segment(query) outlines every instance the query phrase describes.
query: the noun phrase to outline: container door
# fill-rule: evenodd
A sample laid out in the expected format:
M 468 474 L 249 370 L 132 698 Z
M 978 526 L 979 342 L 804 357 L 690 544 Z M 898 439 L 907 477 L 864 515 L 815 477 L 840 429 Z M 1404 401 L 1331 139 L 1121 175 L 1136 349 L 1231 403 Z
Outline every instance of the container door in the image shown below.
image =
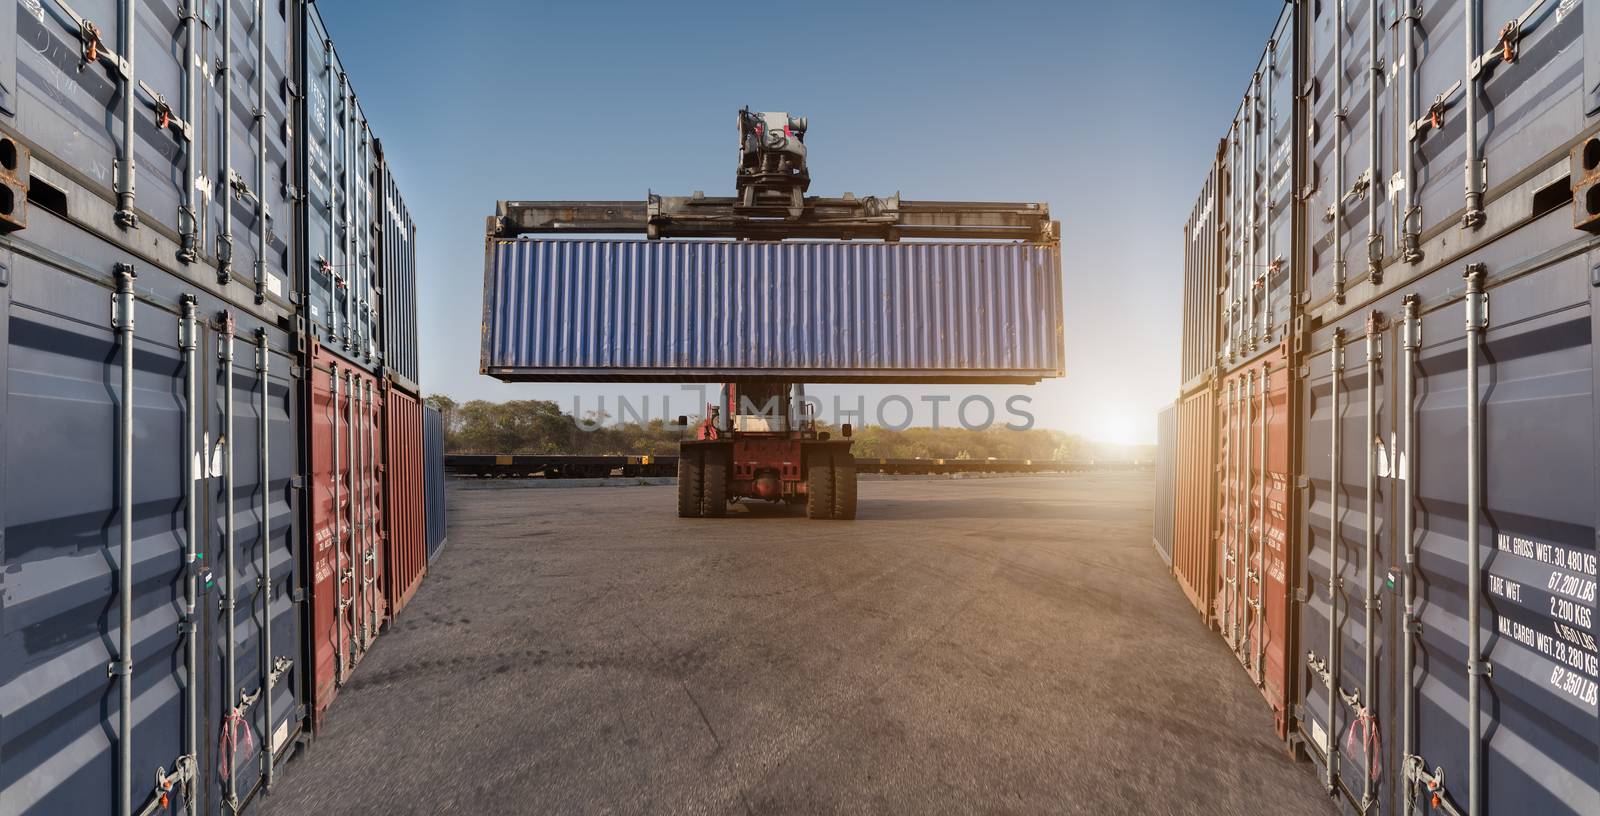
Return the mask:
M 1174 501 L 1173 570 L 1180 586 L 1203 619 L 1209 622 L 1211 604 L 1216 595 L 1216 568 L 1214 519 L 1218 471 L 1215 455 L 1215 388 L 1207 387 L 1181 399 L 1178 406 Z
M 306 126 L 300 144 L 304 154 L 306 189 L 302 211 L 304 266 L 306 270 L 304 312 L 311 334 L 323 344 L 337 344 L 346 330 L 343 300 L 344 281 L 348 274 L 341 243 L 334 232 L 338 209 L 343 206 L 339 186 L 334 182 L 343 107 L 337 71 L 329 39 L 312 4 L 305 4 L 305 22 L 303 50 L 304 119 Z
M 1290 627 L 1294 562 L 1290 545 L 1291 516 L 1292 450 L 1293 371 L 1281 354 L 1263 364 L 1262 374 L 1266 382 L 1261 415 L 1256 424 L 1266 442 L 1258 458 L 1256 505 L 1258 552 L 1256 597 L 1258 601 L 1256 626 L 1251 630 L 1252 650 L 1256 660 L 1256 673 L 1268 702 L 1274 707 L 1280 737 L 1288 738 L 1293 672 L 1297 671 L 1294 650 L 1297 639 Z
M 308 617 L 313 658 L 313 699 L 316 727 L 320 727 L 322 713 L 331 702 L 352 662 L 351 652 L 354 641 L 346 610 L 346 599 L 351 596 L 352 557 L 346 507 L 348 488 L 343 479 L 343 466 L 347 459 L 341 439 L 334 436 L 337 429 L 341 437 L 348 424 L 342 421 L 345 409 L 343 397 L 348 377 L 342 369 L 314 356 L 308 372 L 312 400 L 306 422 L 309 441 L 309 498 L 312 503 L 311 612 Z
M 80 182 L 115 202 L 118 158 L 123 141 L 122 85 L 109 56 L 121 41 L 123 24 L 114 3 L 70 4 L 100 32 L 96 63 L 88 65 L 78 22 L 55 2 L 22 3 L 4 13 L 14 19 L 14 36 L 3 39 L 5 60 L 14 64 L 15 93 L 6 107 L 17 113 L 14 121 L 35 151 L 36 158 L 59 169 L 77 170 Z M 181 15 L 165 8 L 140 5 L 137 12 L 134 75 L 134 208 L 141 222 L 179 232 L 179 208 L 184 202 L 186 153 L 176 126 L 161 127 L 158 100 L 165 100 L 175 116 L 181 116 L 185 73 Z M 120 230 L 108 218 L 84 225 L 112 237 Z M 0 36 L 12 30 L 0 25 Z
M 136 810 L 155 800 L 157 768 L 174 773 L 185 754 L 197 754 L 196 797 L 207 812 L 232 796 L 248 802 L 261 775 L 261 744 L 281 749 L 294 739 L 302 713 L 296 657 L 301 649 L 295 595 L 298 534 L 292 511 L 293 474 L 298 471 L 286 334 L 267 328 L 267 390 L 256 366 L 258 343 L 236 343 L 232 441 L 221 438 L 228 379 L 214 322 L 224 305 L 181 280 L 151 267 L 135 269 L 132 423 L 123 437 L 123 340 L 112 321 L 113 279 L 92 274 L 126 258 L 90 235 L 48 215 L 30 224 L 28 237 L 77 256 L 70 271 L 23 256 L 0 252 L 0 304 L 4 304 L 4 468 L 5 534 L 0 547 L 0 696 L 13 701 L 0 732 L 0 795 L 18 811 L 110 812 L 118 794 L 118 682 L 105 668 L 120 657 L 120 464 L 133 467 L 132 579 L 133 805 Z M 263 324 L 242 314 L 236 330 L 254 338 Z M 263 428 L 269 443 L 267 491 L 260 477 Z M 226 594 L 235 590 L 233 638 L 227 634 Z M 184 306 L 193 297 L 195 325 L 184 331 Z M 234 447 L 235 479 L 227 480 L 224 453 Z M 271 597 L 271 650 L 261 632 Z M 181 807 L 189 787 L 180 783 L 170 793 Z M 196 609 L 191 617 L 185 596 L 193 579 Z M 224 505 L 229 492 L 235 500 L 231 525 Z M 225 567 L 230 549 L 234 557 L 233 581 Z M 196 536 L 187 535 L 192 508 Z
M 0 738 L 0 801 L 7 812 L 98 813 L 112 811 L 117 787 L 118 689 L 107 669 L 121 654 L 119 465 L 125 461 L 121 428 L 123 344 L 110 322 L 111 281 L 93 282 L 23 255 L 0 251 L 8 283 L 0 288 L 0 346 L 5 407 L 0 408 L 0 495 L 6 512 L 0 546 L 0 699 L 6 700 Z M 135 305 L 132 450 L 133 484 L 133 761 L 134 799 L 143 806 L 158 766 L 172 767 L 184 749 L 184 639 L 178 627 L 183 603 L 184 422 L 188 412 L 176 315 L 143 303 Z
M 290 371 L 293 362 L 286 333 L 229 314 L 219 317 L 201 348 L 210 371 L 206 393 L 208 406 L 203 435 L 211 545 L 207 553 L 214 589 L 210 632 L 213 648 L 212 687 L 221 693 L 214 699 L 216 732 L 207 735 L 208 743 L 220 746 L 216 762 L 224 802 L 230 794 L 243 798 L 263 779 L 261 750 L 270 745 L 273 757 L 280 757 L 299 732 L 304 713 L 299 696 L 301 658 L 297 511 L 295 477 L 299 470 L 296 423 L 298 392 Z
M 1571 814 L 1600 812 L 1600 727 L 1596 690 L 1600 675 L 1596 634 L 1596 421 L 1594 353 L 1595 314 L 1589 271 L 1600 258 L 1591 252 L 1488 289 L 1486 323 L 1477 366 L 1481 426 L 1473 437 L 1467 427 L 1465 307 L 1460 299 L 1425 309 L 1417 374 L 1415 476 L 1418 557 L 1416 713 L 1417 761 L 1428 772 L 1443 770 L 1443 792 L 1459 809 L 1467 806 L 1471 774 L 1468 645 L 1469 580 L 1467 459 L 1470 445 L 1478 445 L 1483 477 L 1478 530 L 1482 580 L 1477 589 L 1478 629 L 1487 673 L 1481 679 L 1480 734 L 1485 812 Z
M 381 210 L 378 217 L 382 230 L 378 248 L 380 255 L 379 268 L 383 306 L 382 329 L 385 367 L 401 376 L 413 386 L 418 381 L 415 246 L 415 227 L 389 166 L 385 163 L 379 166 L 380 185 L 375 195 Z
M 386 391 L 384 496 L 387 513 L 385 529 L 386 590 L 392 613 L 396 613 L 406 605 L 420 584 L 426 569 L 426 521 L 424 514 L 422 407 L 417 398 L 392 385 Z
M 1182 339 L 1182 386 L 1186 392 L 1199 386 L 1206 375 L 1217 363 L 1218 288 L 1216 278 L 1219 255 L 1217 240 L 1220 215 L 1218 211 L 1217 191 L 1222 167 L 1223 147 L 1219 145 L 1217 158 L 1213 161 L 1200 196 L 1185 226 L 1183 330 Z
M 374 378 L 317 345 L 310 359 L 311 414 L 306 422 L 310 439 L 310 488 L 314 549 L 312 561 L 311 620 L 314 649 L 314 697 L 317 726 L 330 703 L 382 628 L 389 607 L 384 597 L 381 482 L 381 402 Z
M 1462 3 L 1424 3 L 1416 30 L 1418 131 L 1414 143 L 1418 149 L 1419 227 L 1424 234 L 1443 222 L 1459 222 L 1465 203 L 1462 174 L 1467 157 L 1465 96 L 1475 87 L 1478 99 L 1479 188 L 1484 191 L 1502 187 L 1533 167 L 1542 166 L 1586 126 L 1584 114 L 1590 108 L 1583 74 L 1592 71 L 1593 62 L 1584 60 L 1586 7 L 1574 2 L 1517 0 L 1482 0 L 1478 20 L 1468 21 Z M 1475 26 L 1481 70 L 1477 83 L 1467 78 L 1465 46 L 1468 25 Z M 1492 232 L 1515 222 L 1487 223 Z
M 1246 562 L 1253 564 L 1254 560 L 1244 551 L 1248 514 L 1243 504 L 1248 492 L 1245 482 L 1250 477 L 1246 470 L 1250 459 L 1249 448 L 1253 438 L 1249 425 L 1252 412 L 1248 404 L 1254 400 L 1255 368 L 1249 368 L 1229 376 L 1218 391 L 1218 430 L 1217 445 L 1219 468 L 1217 478 L 1217 539 L 1215 572 L 1218 576 L 1217 592 L 1210 602 L 1211 618 L 1217 622 L 1224 639 L 1237 654 L 1241 648 L 1246 626 Z
M 1169 406 L 1160 412 L 1157 421 L 1157 457 L 1155 471 L 1155 489 L 1153 542 L 1157 552 L 1170 567 L 1172 560 L 1173 494 L 1175 479 L 1175 407 Z
M 1372 257 L 1382 258 L 1394 251 L 1395 242 L 1388 236 L 1393 215 L 1388 187 L 1395 169 L 1388 146 L 1396 124 L 1387 87 L 1396 77 L 1391 71 L 1373 71 L 1375 45 L 1379 64 L 1394 67 L 1388 34 L 1394 21 L 1392 4 L 1370 0 L 1364 3 L 1311 3 L 1309 63 L 1313 74 L 1308 84 L 1310 128 L 1309 183 L 1312 189 L 1306 205 L 1311 242 L 1307 291 L 1312 307 L 1340 297 L 1358 282 L 1367 280 Z M 1457 162 L 1452 182 L 1459 198 L 1462 166 Z M 1458 50 L 1453 64 L 1458 75 L 1462 64 Z M 1378 130 L 1376 157 L 1373 150 L 1373 128 Z M 1433 11 L 1453 4 L 1427 3 Z M 1374 26 L 1379 34 L 1375 43 L 1371 37 Z M 1461 39 L 1458 31 L 1450 42 Z
M 361 535 L 359 546 L 364 566 L 359 595 L 363 604 L 359 612 L 367 649 L 392 616 L 388 583 L 388 504 L 384 494 L 385 453 L 384 446 L 385 413 L 381 382 L 370 375 L 365 375 L 356 394 L 356 423 L 353 430 L 356 440 L 352 461 L 356 464 L 356 498 L 359 504 L 354 522 Z
M 1288 604 L 1289 594 L 1288 505 L 1291 373 L 1282 348 L 1234 373 L 1223 383 L 1224 409 L 1219 429 L 1219 448 L 1225 451 L 1219 485 L 1219 537 L 1218 568 L 1221 581 L 1213 612 L 1236 655 L 1274 709 L 1281 737 L 1287 735 L 1291 660 Z
M 424 431 L 426 499 L 425 503 L 428 528 L 428 550 L 427 557 L 430 563 L 441 551 L 447 539 L 447 521 L 445 497 L 444 442 L 444 426 L 442 413 L 429 405 L 426 410 Z
M 1293 307 L 1291 287 L 1295 277 L 1294 225 L 1296 186 L 1295 163 L 1300 157 L 1303 137 L 1296 129 L 1296 70 L 1299 47 L 1295 36 L 1303 3 L 1286 3 L 1261 66 L 1260 115 L 1264 146 L 1260 169 L 1263 201 L 1258 219 L 1259 253 L 1256 270 L 1262 285 L 1253 289 L 1264 345 L 1278 345 L 1292 324 Z
M 1332 330 L 1317 335 L 1306 387 L 1302 461 L 1306 477 L 1303 536 L 1305 550 L 1300 593 L 1307 599 L 1300 613 L 1300 681 L 1306 690 L 1300 716 L 1302 733 L 1314 749 L 1325 783 L 1339 786 L 1356 802 L 1373 792 L 1385 766 L 1380 726 L 1385 678 L 1380 661 L 1388 646 L 1393 615 L 1378 597 L 1389 580 L 1390 551 L 1386 521 L 1389 517 L 1387 475 L 1392 469 L 1393 432 L 1386 365 L 1393 357 L 1387 349 L 1392 333 L 1386 332 L 1380 317 L 1367 323 L 1370 335 Z M 1324 758 L 1331 746 L 1334 756 L 1330 767 Z

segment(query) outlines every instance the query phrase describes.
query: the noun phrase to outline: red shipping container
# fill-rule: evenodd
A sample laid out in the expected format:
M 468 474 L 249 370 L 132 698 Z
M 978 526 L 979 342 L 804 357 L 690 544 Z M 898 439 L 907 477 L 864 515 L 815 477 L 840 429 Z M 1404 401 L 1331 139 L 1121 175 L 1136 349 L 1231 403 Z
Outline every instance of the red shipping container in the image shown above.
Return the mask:
M 387 620 L 389 606 L 384 589 L 384 521 L 381 477 L 383 458 L 381 388 L 377 378 L 313 343 L 311 374 L 312 408 L 307 418 L 310 436 L 312 523 L 314 545 L 312 591 L 313 689 L 314 727 L 319 729 L 326 709 Z
M 1213 602 L 1213 619 L 1274 710 L 1280 736 L 1287 736 L 1289 719 L 1287 690 L 1293 663 L 1289 648 L 1290 552 L 1288 547 L 1290 446 L 1290 373 L 1282 347 L 1230 373 L 1217 391 L 1217 424 L 1218 478 L 1216 566 L 1219 586 Z
M 385 545 L 386 585 L 391 615 L 403 609 L 417 589 L 426 571 L 427 561 L 426 525 L 423 465 L 423 406 L 416 396 L 408 393 L 391 378 L 386 385 L 384 499 L 387 512 Z
M 1212 599 L 1216 592 L 1215 532 L 1213 523 L 1216 493 L 1214 390 L 1208 386 L 1179 400 L 1177 409 L 1175 465 L 1173 551 L 1173 573 L 1190 601 L 1207 621 Z

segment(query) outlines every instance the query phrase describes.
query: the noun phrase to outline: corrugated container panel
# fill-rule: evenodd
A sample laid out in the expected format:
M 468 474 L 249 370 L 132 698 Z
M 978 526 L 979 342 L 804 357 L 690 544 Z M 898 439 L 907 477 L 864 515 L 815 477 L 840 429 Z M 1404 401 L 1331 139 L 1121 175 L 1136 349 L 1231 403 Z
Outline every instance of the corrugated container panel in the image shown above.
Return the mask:
M 1293 633 L 1289 627 L 1293 561 L 1289 546 L 1289 487 L 1291 455 L 1290 372 L 1283 347 L 1233 372 L 1219 387 L 1217 509 L 1219 591 L 1213 603 L 1213 616 L 1226 640 L 1274 710 L 1280 736 L 1287 737 L 1291 717 L 1289 692 L 1296 665 L 1292 649 Z
M 1369 2 L 1321 6 L 1309 25 L 1313 96 L 1308 103 L 1315 136 L 1308 159 L 1312 192 L 1307 201 L 1311 237 L 1308 291 L 1311 298 L 1319 301 L 1343 292 L 1353 280 L 1369 276 L 1369 251 L 1383 255 L 1385 236 L 1391 233 L 1392 208 L 1386 205 L 1394 156 L 1395 97 L 1388 87 L 1390 76 L 1372 70 L 1374 56 L 1392 66 L 1386 3 Z M 1460 162 L 1452 165 L 1455 187 L 1460 193 Z M 1372 128 L 1377 127 L 1378 150 L 1373 153 Z M 1375 19 L 1378 28 L 1376 42 L 1371 34 Z M 1458 73 L 1462 64 L 1458 54 L 1456 65 Z
M 216 236 L 218 257 L 226 257 L 231 242 L 231 275 L 239 280 L 255 280 L 258 260 L 264 263 L 268 274 L 263 285 L 270 295 L 288 304 L 295 281 L 288 271 L 294 217 L 289 197 L 293 182 L 288 140 L 292 132 L 292 104 L 289 79 L 290 57 L 288 3 L 233 4 L 225 22 L 234 47 L 225 53 L 221 38 L 224 30 L 221 20 L 211 31 L 213 53 L 220 63 L 225 54 L 231 58 L 229 92 L 226 134 L 219 130 L 204 156 L 215 164 L 204 171 L 211 181 L 210 234 Z M 264 72 L 266 119 L 263 128 L 256 127 L 255 112 L 258 108 L 257 77 Z M 257 48 L 257 8 L 265 8 L 265 56 Z M 139 4 L 140 9 L 162 9 L 162 14 L 170 14 L 176 31 L 183 30 L 179 12 L 153 4 Z M 221 93 L 211 97 L 214 121 L 223 121 Z M 222 141 L 229 140 L 231 167 L 223 167 Z M 265 201 L 265 221 L 258 214 L 257 199 Z M 135 51 L 141 57 L 157 49 L 140 48 Z M 140 190 L 149 174 L 140 173 Z M 265 236 L 264 252 L 257 242 L 260 236 Z M 204 78 L 195 78 L 204 87 Z
M 1294 33 L 1300 4 L 1285 4 L 1267 47 L 1247 85 L 1224 144 L 1221 165 L 1222 180 L 1216 224 L 1220 232 L 1222 263 L 1216 283 L 1220 291 L 1220 312 L 1215 318 L 1222 327 L 1218 361 L 1227 366 L 1240 365 L 1278 346 L 1290 325 L 1292 305 L 1294 211 L 1296 207 L 1294 161 L 1299 154 L 1295 112 L 1296 43 Z
M 385 367 L 401 376 L 415 389 L 419 379 L 417 324 L 417 272 L 416 268 L 415 225 L 403 199 L 389 163 L 380 162 L 381 207 L 380 269 L 384 308 L 382 327 Z
M 41 203 L 22 202 L 21 215 L 51 209 L 155 266 L 191 281 L 199 291 L 216 292 L 250 310 L 277 314 L 292 309 L 294 278 L 289 255 L 291 232 L 289 137 L 293 132 L 288 11 L 292 4 L 267 3 L 263 23 L 256 24 L 256 4 L 210 4 L 202 10 L 194 60 L 188 59 L 185 14 L 173 4 L 134 4 L 137 46 L 127 70 L 133 78 L 126 93 L 115 63 L 125 24 L 116 3 L 23 2 L 0 19 L 0 129 L 28 147 L 33 161 L 18 179 Z M 120 183 L 120 156 L 125 145 L 123 100 L 133 99 L 132 182 Z M 87 65 L 81 22 L 99 31 L 98 62 Z M 132 190 L 131 211 L 119 215 L 118 187 Z M 123 214 L 136 218 L 138 229 L 124 229 Z M 227 72 L 213 70 L 226 60 Z
M 1217 365 L 1218 333 L 1220 309 L 1217 276 L 1219 258 L 1219 185 L 1224 171 L 1225 143 L 1220 143 L 1198 200 L 1185 226 L 1184 289 L 1182 336 L 1181 381 L 1185 394 L 1199 386 Z
M 1520 36 L 1514 40 L 1515 62 L 1502 61 L 1501 29 L 1535 5 L 1527 0 L 1483 0 L 1478 23 L 1479 56 L 1491 55 L 1477 84 L 1479 118 L 1478 131 L 1486 190 L 1501 187 L 1531 168 L 1566 155 L 1568 147 L 1587 126 L 1586 113 L 1594 111 L 1596 99 L 1589 90 L 1600 77 L 1591 58 L 1596 46 L 1584 32 L 1599 23 L 1590 11 L 1572 2 L 1544 2 L 1519 26 Z M 1425 128 L 1416 140 L 1418 228 L 1425 233 L 1458 226 L 1465 204 L 1461 170 L 1466 165 L 1465 112 L 1465 72 L 1465 7 L 1457 2 L 1426 5 L 1415 29 L 1417 116 L 1423 118 L 1437 96 L 1446 95 L 1438 127 Z
M 1215 517 L 1217 467 L 1215 447 L 1216 393 L 1215 388 L 1207 388 L 1182 398 L 1178 403 L 1176 419 L 1173 555 L 1173 570 L 1179 584 L 1204 620 L 1210 621 L 1210 609 L 1217 590 Z
M 426 518 L 427 522 L 427 557 L 430 562 L 438 556 L 446 542 L 448 534 L 446 504 L 444 456 L 444 425 L 441 411 L 426 405 L 424 417 L 424 452 L 423 456 Z
M 386 526 L 384 563 L 387 575 L 384 587 L 387 594 L 391 617 L 401 611 L 416 591 L 426 571 L 427 557 L 424 476 L 424 453 L 422 405 L 416 396 L 406 393 L 401 387 L 391 384 L 386 388 L 385 425 L 384 430 L 385 460 L 384 479 Z
M 1299 727 L 1324 775 L 1330 743 L 1337 746 L 1336 775 L 1353 810 L 1369 775 L 1383 812 L 1402 813 L 1407 788 L 1399 776 L 1408 729 L 1420 767 L 1445 771 L 1442 795 L 1465 813 L 1470 787 L 1468 610 L 1479 610 L 1480 655 L 1489 669 L 1480 676 L 1483 813 L 1600 813 L 1600 672 L 1595 627 L 1597 467 L 1592 269 L 1600 258 L 1593 245 L 1558 253 L 1546 252 L 1572 238 L 1568 213 L 1553 212 L 1465 259 L 1487 269 L 1487 324 L 1477 348 L 1478 393 L 1467 391 L 1467 311 L 1460 273 L 1451 268 L 1415 281 L 1375 304 L 1315 333 L 1304 392 L 1305 536 L 1309 574 L 1301 577 L 1308 600 L 1301 612 L 1303 700 Z M 1408 575 L 1415 589 L 1415 670 L 1409 678 L 1402 669 L 1407 628 L 1404 596 Z M 1420 313 L 1420 348 L 1408 358 L 1401 297 L 1413 295 Z M 1337 624 L 1329 640 L 1330 541 L 1340 555 Z M 1480 513 L 1470 515 L 1469 446 L 1481 457 Z M 1481 582 L 1470 581 L 1467 530 L 1477 527 Z M 1331 353 L 1337 328 L 1346 347 L 1342 376 L 1332 372 Z M 1340 693 L 1328 715 L 1329 688 L 1321 673 L 1332 662 Z M 1369 579 L 1378 602 L 1369 632 L 1363 602 Z M 1481 413 L 1477 433 L 1468 434 L 1468 406 L 1475 402 Z M 1370 430 L 1365 398 L 1370 388 L 1376 405 Z M 1364 502 L 1368 480 L 1374 485 L 1370 520 Z M 1369 331 L 1375 353 L 1369 376 L 1366 349 Z M 1412 533 L 1405 532 L 1405 508 L 1414 508 Z M 1375 567 L 1364 570 L 1369 534 Z M 1374 729 L 1382 743 L 1364 739 Z M 1376 675 L 1364 676 L 1370 658 Z
M 375 149 L 368 124 L 315 5 L 304 4 L 303 48 L 300 54 L 304 100 L 301 162 L 306 194 L 300 210 L 302 231 L 298 245 L 307 271 L 303 312 L 312 335 L 328 350 L 371 372 L 383 364 L 378 323 L 383 313 L 382 294 L 374 263 L 377 253 L 374 241 L 379 208 L 374 199 Z
M 1155 471 L 1155 489 L 1153 523 L 1153 542 L 1158 554 L 1170 565 L 1172 561 L 1172 547 L 1176 452 L 1174 447 L 1176 439 L 1176 410 L 1174 406 L 1167 406 L 1157 416 L 1157 455 Z
M 1333 318 L 1364 304 L 1555 207 L 1585 213 L 1571 204 L 1568 153 L 1595 129 L 1592 115 L 1600 101 L 1590 89 L 1600 86 L 1600 41 L 1583 33 L 1600 25 L 1600 13 L 1573 1 L 1484 0 L 1470 22 L 1463 3 L 1425 3 L 1411 25 L 1391 3 L 1322 4 L 1310 25 L 1310 131 L 1316 135 L 1307 164 L 1309 190 L 1305 215 L 1311 231 L 1306 285 L 1307 308 Z M 1471 164 L 1470 184 L 1481 196 L 1472 213 L 1462 171 Z M 1468 140 L 1468 100 L 1476 104 L 1476 140 Z M 1369 119 L 1377 121 L 1377 161 L 1372 161 Z M 1342 51 L 1343 82 L 1334 68 L 1336 51 Z M 1469 30 L 1477 42 L 1476 54 L 1467 54 Z M 1469 77 L 1469 55 L 1481 66 Z M 1375 54 L 1369 30 L 1378 31 Z M 1333 24 L 1342 8 L 1344 26 Z M 1468 161 L 1473 144 L 1477 161 Z
M 383 481 L 382 396 L 379 382 L 361 368 L 319 346 L 313 348 L 307 373 L 311 386 L 311 410 L 308 423 L 311 461 L 309 487 L 314 548 L 310 609 L 307 613 L 314 660 L 312 701 L 314 727 L 320 729 L 329 705 L 381 630 L 389 615 L 385 570 Z
M 0 239 L 0 267 L 10 278 L 0 289 L 0 369 L 4 535 L 0 561 L 0 810 L 9 813 L 110 813 L 118 807 L 118 689 L 106 666 L 126 656 L 133 664 L 132 797 L 135 810 L 151 800 L 157 767 L 175 768 L 191 723 L 196 731 L 201 812 L 218 812 L 225 797 L 224 769 L 246 805 L 258 790 L 261 745 L 283 758 L 304 722 L 301 626 L 297 603 L 302 533 L 295 510 L 298 404 L 290 338 L 183 280 L 155 269 L 53 215 L 36 213 L 28 228 Z M 122 455 L 123 341 L 110 319 L 115 265 L 133 263 L 135 282 L 131 456 Z M 121 655 L 121 536 L 118 473 L 122 461 L 133 469 L 132 653 Z M 195 512 L 196 611 L 187 613 L 187 514 Z M 196 298 L 195 350 L 186 357 L 180 325 L 184 298 Z M 188 671 L 186 619 L 193 624 L 196 671 Z M 235 588 L 231 636 L 224 590 Z M 197 717 L 188 718 L 185 696 L 192 690 Z M 223 355 L 232 345 L 232 377 Z M 235 685 L 224 679 L 231 659 Z
M 487 250 L 482 369 L 501 380 L 718 381 L 737 376 L 776 376 L 807 382 L 1035 382 L 1063 371 L 1063 303 L 1059 246 L 1021 244 L 583 240 L 490 240 Z

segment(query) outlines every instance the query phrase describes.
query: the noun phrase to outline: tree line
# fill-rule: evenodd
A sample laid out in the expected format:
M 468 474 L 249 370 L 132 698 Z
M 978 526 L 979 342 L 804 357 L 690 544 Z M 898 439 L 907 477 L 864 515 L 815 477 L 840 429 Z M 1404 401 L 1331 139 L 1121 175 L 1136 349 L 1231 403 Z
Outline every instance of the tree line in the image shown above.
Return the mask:
M 428 404 L 441 412 L 447 453 L 577 455 L 663 455 L 676 453 L 679 441 L 693 431 L 655 419 L 644 423 L 611 423 L 608 416 L 590 414 L 582 423 L 551 400 L 471 401 L 459 403 L 447 396 L 438 394 L 427 397 Z M 1153 458 L 1153 446 L 1116 446 L 1099 443 L 1057 430 L 1036 428 L 1017 432 L 998 425 L 984 430 L 914 427 L 898 430 L 877 426 L 855 427 L 852 448 L 858 458 L 1024 459 L 1077 461 L 1090 460 L 1147 460 Z

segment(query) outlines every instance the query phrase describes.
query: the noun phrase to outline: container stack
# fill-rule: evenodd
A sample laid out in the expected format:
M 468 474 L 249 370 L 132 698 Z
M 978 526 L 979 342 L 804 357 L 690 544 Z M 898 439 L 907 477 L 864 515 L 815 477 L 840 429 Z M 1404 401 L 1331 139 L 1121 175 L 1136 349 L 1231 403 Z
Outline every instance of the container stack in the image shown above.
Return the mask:
M 413 590 L 424 568 L 423 446 L 416 361 L 414 230 L 387 165 L 333 56 L 314 6 L 304 2 L 209 5 L 190 18 L 148 4 L 74 6 L 46 0 L 0 18 L 0 330 L 5 527 L 0 549 L 0 698 L 7 700 L 0 730 L 0 811 L 86 813 L 247 811 L 326 706 L 317 685 L 329 624 L 341 621 L 346 642 L 365 646 Z
M 1464 813 L 1600 813 L 1600 665 L 1595 632 L 1597 420 L 1593 353 L 1595 269 L 1600 267 L 1600 107 L 1590 90 L 1600 84 L 1600 14 L 1574 3 L 1423 4 L 1417 15 L 1397 15 L 1393 4 L 1289 3 L 1279 18 L 1186 226 L 1183 382 L 1175 408 L 1173 560 L 1175 575 L 1206 622 L 1223 636 L 1276 714 L 1280 736 L 1305 757 L 1345 812 L 1402 814 L 1428 808 Z

